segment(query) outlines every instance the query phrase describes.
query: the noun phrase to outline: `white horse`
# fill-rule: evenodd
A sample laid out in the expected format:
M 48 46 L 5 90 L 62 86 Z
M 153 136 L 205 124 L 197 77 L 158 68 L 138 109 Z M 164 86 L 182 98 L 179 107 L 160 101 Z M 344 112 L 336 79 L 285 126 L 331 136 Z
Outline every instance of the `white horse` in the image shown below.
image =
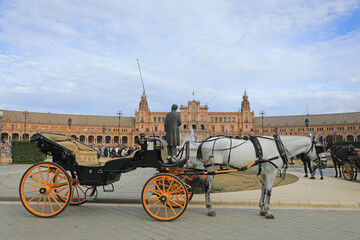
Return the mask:
M 290 157 L 305 153 L 309 156 L 311 160 L 317 159 L 318 155 L 314 146 L 318 141 L 314 136 L 310 137 L 306 136 L 279 136 L 281 140 L 280 147 L 284 151 L 279 151 L 274 137 L 257 137 L 262 149 L 262 159 L 259 160 L 255 152 L 253 143 L 250 141 L 224 137 L 213 137 L 206 140 L 198 147 L 197 158 L 203 163 L 208 172 L 212 172 L 218 170 L 220 166 L 228 168 L 233 168 L 241 170 L 248 169 L 256 173 L 260 173 L 262 182 L 261 195 L 259 203 L 261 217 L 265 215 L 267 219 L 275 219 L 270 211 L 269 206 L 273 184 L 278 172 L 284 169 L 287 164 L 281 157 L 279 152 L 284 152 L 284 156 Z M 216 216 L 216 212 L 213 210 L 210 197 L 210 191 L 214 179 L 214 175 L 208 175 L 205 182 L 205 198 L 209 216 Z

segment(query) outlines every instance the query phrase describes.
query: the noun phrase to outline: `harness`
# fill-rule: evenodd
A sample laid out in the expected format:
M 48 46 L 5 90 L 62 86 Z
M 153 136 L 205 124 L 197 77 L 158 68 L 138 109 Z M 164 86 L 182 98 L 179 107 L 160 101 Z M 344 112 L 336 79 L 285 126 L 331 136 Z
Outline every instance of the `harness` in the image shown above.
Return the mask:
M 205 142 L 213 141 L 212 152 L 208 160 L 209 164 L 205 164 L 204 167 L 207 167 L 213 165 L 227 166 L 234 169 L 238 171 L 242 171 L 246 170 L 252 166 L 259 165 L 258 175 L 260 175 L 262 170 L 262 163 L 269 163 L 277 169 L 279 170 L 279 167 L 272 162 L 272 161 L 280 157 L 278 156 L 268 159 L 263 159 L 263 151 L 260 143 L 257 136 L 250 136 L 250 140 L 254 147 L 255 154 L 257 159 L 249 165 L 241 168 L 235 167 L 230 164 L 231 150 L 236 147 L 238 147 L 246 142 L 246 141 L 233 147 L 232 144 L 232 138 L 230 138 L 230 144 L 229 148 L 223 149 L 216 149 L 219 150 L 229 150 L 227 164 L 220 163 L 222 164 L 212 162 L 215 149 L 215 142 L 224 136 L 219 137 L 211 140 L 205 140 Z M 284 177 L 288 166 L 288 160 L 286 154 L 285 148 L 278 134 L 274 134 L 274 139 L 266 138 L 267 139 L 275 141 L 277 148 L 282 159 L 285 167 L 283 172 L 280 172 L 280 176 Z

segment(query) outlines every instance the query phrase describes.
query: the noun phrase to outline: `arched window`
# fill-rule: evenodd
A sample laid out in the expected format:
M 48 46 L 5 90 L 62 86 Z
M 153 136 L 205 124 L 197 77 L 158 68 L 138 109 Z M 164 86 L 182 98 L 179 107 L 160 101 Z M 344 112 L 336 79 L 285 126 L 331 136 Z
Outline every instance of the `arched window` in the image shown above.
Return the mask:
M 185 131 L 187 129 L 187 125 L 185 123 L 184 128 Z

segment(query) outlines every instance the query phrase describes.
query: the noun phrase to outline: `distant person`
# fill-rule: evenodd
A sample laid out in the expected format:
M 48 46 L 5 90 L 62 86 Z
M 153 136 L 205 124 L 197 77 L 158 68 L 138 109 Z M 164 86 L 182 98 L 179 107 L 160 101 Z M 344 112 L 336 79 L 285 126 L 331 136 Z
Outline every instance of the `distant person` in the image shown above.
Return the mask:
M 307 169 L 309 169 L 309 174 L 311 174 L 313 172 L 311 166 L 311 161 L 309 157 L 305 153 L 301 153 L 303 154 L 300 154 L 300 159 L 301 159 L 303 163 L 304 169 L 305 174 L 304 177 L 308 177 L 308 173 Z
M 323 170 L 322 170 L 324 167 L 321 163 L 320 159 L 315 159 L 314 162 L 315 163 L 313 167 L 312 174 L 310 178 L 311 179 L 315 179 L 316 169 L 318 169 L 320 173 L 321 177 L 320 176 L 320 180 L 323 180 L 324 179 L 323 174 Z
M 175 157 L 177 153 L 176 145 L 177 146 L 181 145 L 180 144 L 179 127 L 181 124 L 181 116 L 179 112 L 177 112 L 178 105 L 174 104 L 173 103 L 171 110 L 171 112 L 167 113 L 164 124 L 164 126 L 166 134 L 166 140 L 168 144 L 168 151 L 169 155 Z

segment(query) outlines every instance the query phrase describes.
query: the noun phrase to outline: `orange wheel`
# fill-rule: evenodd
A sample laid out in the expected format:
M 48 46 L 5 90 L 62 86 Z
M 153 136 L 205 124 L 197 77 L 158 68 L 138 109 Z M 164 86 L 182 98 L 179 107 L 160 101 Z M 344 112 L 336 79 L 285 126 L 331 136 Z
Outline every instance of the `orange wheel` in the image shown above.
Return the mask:
M 41 162 L 30 167 L 24 174 L 20 182 L 19 191 L 21 201 L 25 208 L 31 213 L 37 216 L 44 217 L 51 217 L 56 215 L 63 211 L 69 203 L 71 198 L 72 188 L 71 179 L 63 168 L 58 164 L 50 162 Z M 59 201 L 57 197 L 61 198 L 63 200 Z M 53 181 L 56 177 L 57 181 Z
M 141 197 L 142 199 L 142 204 L 146 212 L 152 217 L 158 220 L 165 221 L 169 221 L 173 220 L 177 218 L 185 211 L 188 204 L 188 192 L 186 187 L 182 181 L 177 177 L 170 174 L 163 173 L 154 176 L 147 181 L 143 188 Z
M 70 201 L 70 205 L 80 205 L 86 202 L 88 198 L 94 195 L 96 188 L 97 187 L 92 186 L 80 185 L 79 181 L 77 175 L 76 178 L 69 177 L 71 178 L 73 190 L 73 194 Z M 56 193 L 61 193 L 57 196 L 61 201 L 65 202 L 65 200 L 62 196 L 67 194 L 68 189 L 58 189 L 60 190 L 55 190 Z M 57 176 L 56 175 L 53 182 L 57 181 Z
M 346 161 L 342 167 L 342 170 L 343 176 L 345 180 L 349 181 L 353 180 L 354 174 L 354 170 L 351 164 L 347 162 Z

